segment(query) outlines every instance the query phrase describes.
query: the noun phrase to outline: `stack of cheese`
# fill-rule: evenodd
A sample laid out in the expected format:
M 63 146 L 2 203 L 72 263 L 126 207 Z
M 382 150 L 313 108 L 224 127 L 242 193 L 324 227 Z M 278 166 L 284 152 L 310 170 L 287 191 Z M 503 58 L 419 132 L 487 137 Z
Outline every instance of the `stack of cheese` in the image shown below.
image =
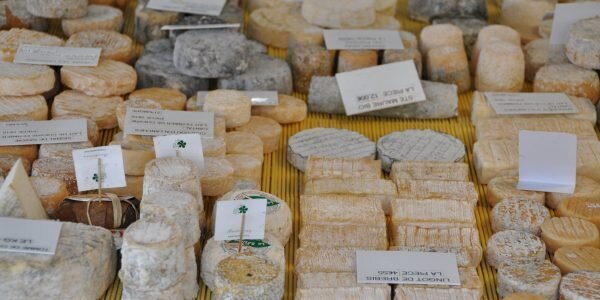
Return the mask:
M 300 199 L 300 209 L 302 221 L 299 237 L 301 246 L 296 252 L 295 270 L 299 277 L 296 299 L 321 299 L 344 295 L 345 298 L 390 299 L 391 295 L 390 286 L 383 284 L 371 285 L 357 284 L 356 279 L 356 250 L 387 250 L 388 244 L 386 221 L 382 203 L 388 202 L 395 197 L 395 188 L 392 182 L 382 179 L 381 162 L 370 159 L 326 158 L 310 156 L 306 163 L 304 195 Z
M 479 239 L 479 233 L 475 226 L 474 207 L 479 199 L 473 183 L 469 181 L 469 166 L 464 163 L 453 163 L 414 161 L 398 161 L 393 164 L 389 177 L 397 184 L 399 198 L 392 201 L 390 230 L 391 250 L 455 253 L 457 260 L 461 282 L 461 286 L 446 287 L 399 285 L 395 290 L 397 299 L 420 299 L 448 297 L 449 292 L 455 299 L 478 299 L 482 297 L 483 286 L 475 270 L 482 258 L 483 253 Z

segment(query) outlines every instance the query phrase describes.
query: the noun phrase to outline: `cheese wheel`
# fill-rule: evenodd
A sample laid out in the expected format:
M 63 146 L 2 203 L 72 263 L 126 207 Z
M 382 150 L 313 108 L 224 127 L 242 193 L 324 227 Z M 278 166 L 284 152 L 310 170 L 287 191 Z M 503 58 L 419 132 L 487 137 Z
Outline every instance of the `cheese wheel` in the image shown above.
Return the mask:
M 143 191 L 143 184 L 144 176 L 126 176 L 127 187 L 117 188 L 103 189 L 107 192 L 116 194 L 120 196 L 132 196 L 138 199 L 142 199 Z
M 457 182 L 469 182 L 469 164 L 457 162 L 438 162 L 416 161 L 398 161 L 393 163 L 390 173 L 390 179 L 396 182 L 401 179 L 418 180 L 433 180 Z
M 178 91 L 173 89 L 161 88 L 147 88 L 134 91 L 128 96 L 128 100 L 140 100 L 142 99 L 153 100 L 159 104 L 162 109 L 169 110 L 176 110 L 180 111 L 185 109 L 186 102 L 187 98 L 184 94 Z
M 546 13 L 554 11 L 555 2 L 549 1 L 510 0 L 505 0 L 502 6 L 502 11 L 500 23 L 513 28 L 520 33 L 521 39 L 524 44 L 539 37 L 539 26 L 542 19 Z
M 130 99 L 119 103 L 116 108 L 116 116 L 118 124 L 119 129 L 124 130 L 125 121 L 126 113 L 128 108 L 138 108 L 159 110 L 163 108 L 159 103 L 154 100 L 148 99 Z
M 91 30 L 103 30 L 120 32 L 122 30 L 124 22 L 123 13 L 120 9 L 105 5 L 89 5 L 87 9 L 87 14 L 81 18 L 71 19 L 62 19 L 62 28 L 64 33 L 69 37 L 76 33 Z
M 590 221 L 600 228 L 600 199 L 598 198 L 589 199 L 581 198 L 573 198 L 569 199 L 566 199 L 560 203 L 556 211 L 556 215 L 560 217 L 574 217 L 579 218 Z
M 508 265 L 523 265 L 540 263 L 544 261 L 546 252 L 546 246 L 540 238 L 530 233 L 512 230 L 505 230 L 494 234 L 487 242 L 486 260 L 489 265 L 496 268 Z
M 0 31 L 0 60 L 7 62 L 12 62 L 20 44 L 29 44 L 47 46 L 64 46 L 65 41 L 55 36 L 48 34 L 31 30 L 14 28 L 7 31 Z
M 204 157 L 220 158 L 224 158 L 226 154 L 226 144 L 224 138 L 214 137 L 216 138 L 202 138 L 202 148 Z
M 22 164 L 24 168 L 27 173 L 30 173 L 31 169 L 31 163 L 29 160 L 22 158 L 18 155 L 14 154 L 0 154 L 0 176 L 5 177 L 8 175 L 12 167 L 14 166 L 18 159 L 21 159 Z
M 600 287 L 600 272 L 578 271 L 569 274 L 563 277 L 560 286 L 559 295 L 560 299 L 568 300 L 591 299 L 597 298 Z
M 164 31 L 159 28 L 165 25 L 174 24 L 181 17 L 181 13 L 174 12 L 154 10 L 146 8 L 147 4 L 146 2 L 139 1 L 135 10 L 135 30 L 134 35 L 136 40 L 140 43 L 144 44 L 150 41 L 165 38 L 168 36 L 168 31 Z
M 275 120 L 269 118 L 258 116 L 251 116 L 250 121 L 246 124 L 240 127 L 236 127 L 236 131 L 247 132 L 252 133 L 260 137 L 263 143 L 263 150 L 265 154 L 266 154 L 279 150 L 279 142 L 280 142 L 283 129 Z
M 201 262 L 201 276 L 203 281 L 210 290 L 215 291 L 215 274 L 217 266 L 221 261 L 234 254 L 238 253 L 239 240 L 223 241 L 215 241 L 213 237 L 207 240 L 202 253 Z M 250 253 L 254 255 L 262 257 L 285 269 L 285 262 L 284 247 L 276 238 L 266 232 L 264 240 L 244 240 L 242 244 L 243 253 Z
M 225 136 L 226 152 L 228 154 L 244 154 L 252 156 L 261 162 L 263 161 L 264 157 L 264 148 L 262 140 L 256 135 L 252 133 L 239 131 L 234 131 L 232 132 L 227 132 Z
M 360 69 L 376 66 L 378 62 L 378 55 L 377 51 L 371 50 L 342 50 L 338 52 L 337 73 L 347 72 Z
M 429 50 L 427 54 L 427 73 L 430 80 L 438 82 L 453 84 L 457 85 L 459 94 L 470 90 L 471 86 L 471 78 L 469 70 L 469 66 L 467 56 L 463 44 L 459 47 L 455 46 L 441 46 Z
M 279 241 L 282 245 L 286 245 L 292 233 L 292 216 L 291 211 L 287 203 L 274 195 L 257 190 L 242 190 L 232 191 L 219 198 L 218 201 L 250 200 L 257 199 L 267 199 L 267 210 L 265 230 L 267 234 L 271 235 Z
M 563 275 L 578 271 L 585 271 L 600 272 L 600 249 L 593 247 L 562 247 L 555 252 L 552 261 L 561 271 Z
M 78 91 L 71 90 L 67 90 L 56 96 L 52 106 L 52 116 L 57 117 L 67 115 L 78 115 L 95 121 L 99 129 L 111 129 L 118 126 L 117 120 L 115 112 L 118 104 L 123 102 L 122 98 L 117 96 L 109 97 L 100 97 L 90 96 Z
M 544 222 L 541 227 L 541 236 L 545 243 L 549 252 L 553 253 L 558 249 L 562 247 L 579 246 L 585 246 L 600 247 L 600 234 L 598 228 L 591 222 L 582 219 L 570 217 L 555 217 Z
M 559 64 L 557 65 L 548 65 L 540 68 L 536 74 L 533 88 L 535 92 L 560 92 L 575 96 L 590 99 L 595 105 L 600 97 L 600 80 L 598 74 L 594 71 L 585 69 L 571 64 Z
M 48 19 L 43 18 L 32 15 L 27 9 L 26 1 L 18 0 L 9 0 L 7 1 L 3 1 L 5 5 L 0 5 L 5 7 L 5 12 L 0 10 L 0 18 L 5 15 L 7 28 L 21 28 L 34 30 L 42 32 L 47 32 L 49 25 Z
M 491 223 L 493 232 L 497 232 L 505 230 L 514 230 L 526 232 L 539 236 L 541 232 L 541 226 L 544 221 L 550 218 L 550 214 L 547 208 L 542 204 L 527 199 L 511 198 L 503 200 L 492 209 L 491 218 Z
M 487 201 L 492 207 L 499 203 L 503 200 L 509 198 L 513 198 L 525 200 L 541 204 L 545 203 L 545 192 L 527 191 L 517 189 L 518 177 L 514 176 L 502 176 L 493 178 L 487 185 Z
M 306 102 L 298 98 L 292 96 L 279 94 L 278 97 L 278 105 L 274 106 L 253 106 L 250 113 L 254 116 L 259 116 L 269 118 L 274 120 L 281 124 L 286 124 L 302 122 L 307 116 L 307 106 Z
M 285 278 L 284 280 L 285 268 L 278 265 L 262 257 L 247 253 L 238 253 L 232 255 L 218 263 L 215 272 L 215 295 L 217 299 L 238 299 L 243 298 L 266 299 L 279 299 L 283 298 Z
M 427 61 L 427 55 L 431 49 L 444 46 L 454 46 L 464 51 L 463 32 L 459 27 L 451 24 L 437 24 L 425 26 L 421 32 L 419 38 L 419 44 L 421 52 L 425 55 Z
M 287 48 L 291 32 L 295 32 L 315 38 L 322 34 L 322 29 L 307 22 L 301 15 L 299 10 L 282 7 L 274 8 L 263 8 L 255 10 L 251 12 L 249 21 L 247 26 L 248 36 L 253 39 L 258 41 L 263 44 L 278 48 Z
M 56 178 L 48 177 L 37 177 L 35 176 L 30 178 L 31 183 L 43 206 L 50 217 L 52 218 L 54 214 L 60 205 L 63 201 L 69 194 L 67 190 L 66 185 L 63 181 Z
M 523 52 L 520 46 L 505 42 L 495 42 L 483 46 L 479 55 L 476 71 L 475 80 L 476 89 L 480 91 L 501 92 L 518 92 L 522 90 L 525 77 L 525 60 Z
M 520 34 L 515 30 L 507 26 L 495 24 L 487 26 L 480 30 L 478 34 L 477 39 L 472 51 L 471 64 L 471 72 L 474 73 L 476 72 L 479 57 L 480 53 L 484 46 L 492 43 L 499 42 L 507 42 L 512 44 L 516 46 L 521 46 L 521 41 Z
M 85 31 L 79 32 L 70 36 L 66 43 L 66 46 L 71 47 L 78 47 L 101 48 L 101 58 L 124 62 L 128 62 L 130 60 L 133 49 L 133 42 L 130 37 L 113 31 L 103 30 L 87 30 Z
M 338 28 L 354 28 L 367 26 L 375 22 L 376 14 L 374 0 L 351 0 L 346 2 L 342 6 L 337 0 L 305 0 L 302 5 L 302 14 L 309 23 L 325 27 Z
M 600 183 L 588 177 L 584 176 L 577 176 L 576 180 L 576 184 L 575 188 L 574 193 L 570 194 L 562 193 L 558 193 L 552 192 L 546 193 L 546 204 L 550 207 L 556 209 L 560 204 L 560 203 L 566 199 L 591 199 L 600 198 Z
M 39 158 L 44 158 L 63 157 L 67 158 L 72 159 L 72 154 L 73 150 L 92 148 L 93 144 L 88 141 L 84 142 L 69 143 L 49 144 L 44 144 L 40 145 L 39 152 Z
M 348 158 L 330 158 L 314 156 L 310 156 L 307 161 L 304 176 L 306 180 L 314 179 L 337 178 L 352 178 L 375 179 L 382 179 L 383 175 L 381 169 L 381 161 L 365 158 L 358 159 Z
M 26 0 L 27 6 L 27 10 L 34 15 L 46 18 L 59 18 L 70 19 L 79 18 L 85 16 L 87 12 L 88 2 L 87 0 L 50 0 L 52 1 L 44 0 Z
M 87 135 L 88 141 L 90 141 L 94 146 L 98 146 L 100 138 L 100 132 L 96 122 L 88 118 L 85 118 L 81 116 L 75 115 L 66 115 L 62 116 L 57 116 L 52 118 L 52 120 L 64 120 L 81 119 L 85 119 L 87 124 Z
M 73 89 L 81 91 L 91 96 L 104 97 L 126 94 L 134 90 L 136 85 L 137 77 L 135 70 L 130 66 L 124 63 L 107 59 L 101 59 L 96 67 L 82 67 L 66 66 L 61 68 L 61 79 L 63 84 Z
M 499 267 L 497 275 L 498 285 L 498 296 L 503 297 L 515 292 L 526 292 L 542 296 L 545 299 L 556 299 L 561 278 L 560 269 L 548 261 L 544 261 L 539 264 L 512 265 Z
M 234 169 L 234 177 L 240 179 L 247 179 L 255 181 L 256 183 L 260 185 L 262 181 L 262 161 L 260 161 L 253 156 L 244 154 L 227 154 L 225 158 L 230 162 Z
M 414 48 L 407 48 L 400 50 L 385 50 L 383 54 L 383 64 L 405 61 L 412 60 L 414 63 L 420 78 L 422 75 L 422 68 L 423 70 L 422 61 L 422 57 L 421 53 L 418 49 Z
M 21 97 L 9 96 L 0 96 L 0 121 L 4 122 L 15 121 L 25 121 L 30 120 L 39 121 L 48 119 L 48 106 L 44 97 L 40 95 L 34 96 L 25 96 Z
M 9 96 L 30 96 L 44 93 L 53 89 L 55 84 L 55 74 L 53 69 L 47 66 L 7 63 L 9 62 L 0 62 L 0 95 Z
M 38 156 L 38 145 L 24 145 L 22 146 L 0 146 L 0 155 L 13 154 L 21 157 L 23 159 L 32 162 L 36 160 Z
M 78 192 L 73 160 L 69 158 L 59 157 L 50 157 L 46 158 L 42 158 L 35 160 L 32 166 L 32 176 L 51 177 L 62 180 L 66 185 L 69 195 L 76 195 Z
M 600 69 L 600 58 L 597 54 L 600 50 L 600 36 L 597 31 L 597 29 L 600 25 L 600 17 L 596 17 L 577 21 L 571 26 L 569 32 L 569 38 L 566 47 L 567 56 L 572 63 L 578 66 L 589 69 Z
M 215 90 L 207 93 L 202 110 L 209 112 L 214 112 L 216 116 L 225 118 L 227 128 L 236 128 L 245 125 L 250 121 L 251 111 L 251 99 L 245 94 L 239 91 L 227 90 Z
M 143 176 L 144 174 L 146 164 L 154 159 L 155 159 L 155 154 L 154 147 L 151 145 L 144 144 L 126 141 L 116 142 L 114 141 L 109 144 L 112 145 L 120 145 L 122 150 L 125 174 L 132 176 Z
M 204 168 L 201 170 L 200 179 L 204 196 L 219 196 L 228 192 L 233 188 L 234 182 L 234 168 L 230 162 L 224 158 L 219 158 L 205 157 L 204 164 Z

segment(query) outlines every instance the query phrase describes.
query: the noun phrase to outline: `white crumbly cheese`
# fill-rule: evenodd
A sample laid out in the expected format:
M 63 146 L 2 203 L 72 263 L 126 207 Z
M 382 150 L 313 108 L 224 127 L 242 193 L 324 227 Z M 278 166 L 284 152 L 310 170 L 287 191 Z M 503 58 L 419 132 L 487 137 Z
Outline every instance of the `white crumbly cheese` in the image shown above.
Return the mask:
M 0 95 L 9 96 L 30 96 L 44 93 L 53 89 L 55 85 L 55 71 L 51 68 L 47 66 L 37 65 L 18 64 L 0 61 Z
M 201 264 L 201 276 L 204 283 L 213 291 L 215 291 L 215 274 L 218 263 L 234 254 L 238 253 L 239 240 L 223 241 L 216 241 L 212 238 L 206 241 L 202 254 Z M 250 253 L 264 258 L 285 269 L 285 255 L 283 245 L 273 236 L 267 233 L 263 240 L 243 240 L 242 253 Z
M 58 242 L 55 255 L 46 255 L 4 252 L 0 252 L 0 291 L 3 299 L 30 299 L 34 300 L 51 299 L 99 299 L 113 282 L 117 268 L 117 256 L 111 234 L 108 230 L 98 227 L 72 223 L 62 223 L 61 233 Z
M 378 158 L 382 161 L 383 169 L 388 172 L 391 170 L 393 162 L 398 161 L 429 161 L 454 162 L 462 160 L 465 155 L 465 147 L 463 143 L 453 136 L 429 130 L 407 130 L 392 133 L 380 138 L 377 143 L 377 152 Z
M 578 271 L 569 274 L 562 278 L 560 286 L 560 299 L 568 300 L 597 299 L 600 291 L 600 272 Z
M 48 219 L 47 214 L 40 200 L 36 194 L 34 189 L 20 160 L 17 160 L 16 164 L 11 169 L 0 188 L 0 216 L 5 217 L 35 219 Z
M 491 216 L 491 224 L 493 232 L 497 232 L 505 230 L 514 230 L 527 232 L 539 236 L 541 232 L 541 225 L 545 220 L 550 218 L 550 211 L 543 205 L 527 199 L 512 198 L 508 198 L 503 200 L 492 209 Z
M 387 228 L 378 226 L 352 225 L 347 224 L 345 225 L 303 225 L 300 230 L 299 237 L 301 246 L 309 247 L 330 248 L 353 248 L 379 250 L 387 250 L 388 246 L 387 232 Z
M 375 158 L 375 144 L 366 137 L 356 132 L 342 129 L 326 128 L 314 128 L 302 131 L 290 137 L 288 141 L 287 158 L 290 163 L 301 171 L 304 171 L 306 162 L 309 156 L 334 157 L 357 158 Z
M 310 156 L 306 162 L 304 177 L 308 180 L 313 179 L 336 178 L 342 178 L 382 179 L 383 175 L 381 169 L 381 163 L 380 161 L 367 158 L 343 158 Z
M 407 199 L 438 199 L 464 201 L 473 203 L 477 203 L 478 199 L 478 194 L 473 183 L 472 182 L 452 181 L 430 180 L 397 179 L 396 184 L 398 187 L 398 194 Z
M 479 231 L 474 228 L 451 228 L 445 229 L 427 228 L 423 228 L 412 226 L 396 226 L 391 228 L 391 239 L 392 243 L 391 250 L 398 251 L 411 251 L 432 252 L 455 253 L 458 265 L 462 267 L 477 267 L 481 261 L 483 254 L 479 238 Z
M 506 230 L 494 234 L 487 242 L 486 261 L 490 266 L 498 268 L 505 265 L 518 265 L 534 263 L 540 263 L 544 261 L 546 253 L 546 246 L 540 238 L 532 234 L 525 232 L 510 230 Z
M 449 299 L 456 300 L 478 300 L 482 298 L 483 294 L 483 284 L 480 279 L 475 268 L 459 268 L 460 284 L 459 286 L 430 285 L 406 285 L 402 284 L 397 286 L 395 290 L 395 300 L 419 300 L 423 299 L 434 300 L 445 300 Z
M 535 131 L 560 132 L 573 134 L 577 136 L 578 140 L 599 140 L 594 130 L 594 126 L 590 122 L 582 120 L 559 118 L 545 118 L 541 119 L 531 118 L 494 118 L 492 119 L 482 119 L 477 122 L 476 127 L 476 141 L 489 140 L 518 139 L 519 132 L 524 130 Z M 498 130 L 500 128 L 503 130 Z
M 135 89 L 137 81 L 137 75 L 134 68 L 124 63 L 108 59 L 101 59 L 96 67 L 66 66 L 61 68 L 61 80 L 64 85 L 75 90 L 79 90 L 90 96 L 102 97 L 106 97 L 126 94 L 131 92 Z
M 271 194 L 257 190 L 238 190 L 236 191 L 232 191 L 220 197 L 217 201 L 229 201 L 242 200 L 263 199 L 267 199 L 267 207 L 266 226 L 265 231 L 276 238 L 282 245 L 286 245 L 292 232 L 292 216 L 291 211 L 287 203 L 283 200 Z
M 498 292 L 499 296 L 504 297 L 515 292 L 526 292 L 542 296 L 546 299 L 557 299 L 559 285 L 561 278 L 561 274 L 559 268 L 554 265 L 549 261 L 544 261 L 539 264 L 530 264 L 506 266 L 500 267 L 497 274 L 498 288 Z
M 378 199 L 366 196 L 340 195 L 302 195 L 300 198 L 300 211 L 302 218 L 301 225 L 362 225 L 380 227 L 386 228 L 386 220 L 382 205 Z
M 39 121 L 48 119 L 48 106 L 44 97 L 40 95 L 34 96 L 25 96 L 21 97 L 9 96 L 0 96 L 0 122 L 23 121 L 31 121 L 29 120 Z
M 400 179 L 425 180 L 455 181 L 459 181 L 469 182 L 469 166 L 467 163 L 455 162 L 440 162 L 418 161 L 398 161 L 393 163 L 390 173 L 390 179 L 395 182 Z
M 403 225 L 412 226 L 417 226 L 425 228 L 450 228 L 454 227 L 467 228 L 473 228 L 476 223 L 474 208 L 475 204 L 471 202 L 439 199 L 416 200 L 404 199 L 394 199 L 391 205 L 391 221 L 393 226 Z
M 375 0 L 353 0 L 345 2 L 342 6 L 337 0 L 304 0 L 302 7 L 302 14 L 308 22 L 322 27 L 341 28 L 354 28 L 367 26 L 374 23 L 376 17 Z
M 70 36 L 79 32 L 91 30 L 106 30 L 119 32 L 122 30 L 124 22 L 123 13 L 120 9 L 105 5 L 89 5 L 87 8 L 87 14 L 81 18 L 71 19 L 62 19 L 62 28 L 65 35 Z

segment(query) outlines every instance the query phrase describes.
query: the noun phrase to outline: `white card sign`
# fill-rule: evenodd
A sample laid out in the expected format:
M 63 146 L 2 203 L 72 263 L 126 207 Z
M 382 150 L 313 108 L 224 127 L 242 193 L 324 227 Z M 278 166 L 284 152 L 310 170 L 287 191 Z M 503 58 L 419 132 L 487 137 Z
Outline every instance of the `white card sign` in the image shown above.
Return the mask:
M 182 157 L 194 161 L 200 169 L 204 169 L 204 161 L 201 137 L 197 134 L 185 134 L 183 135 L 159 136 L 154 138 L 154 147 L 157 158 L 164 157 Z
M 166 25 L 161 27 L 161 30 L 192 30 L 213 29 L 236 29 L 240 27 L 240 24 L 204 24 L 202 25 Z
M 279 104 L 278 93 L 277 91 L 239 91 L 250 97 L 252 102 L 252 106 L 276 106 Z M 205 91 L 201 91 L 197 93 L 197 106 L 202 106 L 206 97 L 209 92 Z
M 59 47 L 53 46 L 45 46 L 25 44 L 21 44 L 18 49 L 14 59 L 14 63 L 42 65 L 65 66 L 97 66 L 98 64 L 102 48 Z
M 325 43 L 328 50 L 373 50 L 404 49 L 399 30 L 371 30 L 365 29 L 367 30 L 325 30 L 323 31 Z
M 347 115 L 353 115 L 424 101 L 426 100 L 425 94 L 420 81 L 415 65 L 412 61 L 404 61 L 374 67 L 336 74 L 337 81 L 338 83 Z
M 260 240 L 264 239 L 267 205 L 267 199 L 253 199 L 251 200 L 216 201 L 216 211 L 215 232 L 214 239 L 218 241 L 225 240 L 239 240 L 241 231 L 242 214 L 245 214 L 244 229 L 243 240 L 256 239 Z
M 570 26 L 580 20 L 600 16 L 600 3 L 596 2 L 584 2 L 582 3 L 573 3 L 557 4 L 555 8 L 550 40 L 550 43 L 554 45 L 561 44 L 565 44 L 568 42 Z
M 214 113 L 210 112 L 192 112 L 180 111 L 158 110 L 134 108 L 128 108 L 126 113 L 124 134 L 129 134 L 149 136 L 175 135 L 182 134 L 198 134 L 204 137 L 212 138 L 214 135 Z
M 0 251 L 55 255 L 56 249 L 60 235 L 62 223 L 55 221 L 32 220 L 16 218 L 4 218 L 0 217 Z
M 74 119 L 70 120 L 33 121 L 0 122 L 0 145 L 6 146 L 65 143 L 84 142 L 88 140 L 87 131 L 87 121 L 84 119 Z
M 577 146 L 577 139 L 576 135 L 564 133 L 550 132 L 519 131 L 519 180 L 517 188 L 523 190 L 564 193 L 573 194 L 576 182 Z
M 227 0 L 150 0 L 147 5 L 147 8 L 166 11 L 180 12 L 184 13 L 206 15 L 211 15 L 216 16 L 220 15 Z
M 580 112 L 567 95 L 560 93 L 500 93 L 486 92 L 485 97 L 497 114 L 501 115 L 542 114 L 572 114 Z
M 108 146 L 84 149 L 73 150 L 73 158 L 78 188 L 79 192 L 94 190 L 98 189 L 100 180 L 102 180 L 102 188 L 115 188 L 127 186 L 124 169 L 122 150 L 120 145 Z M 98 171 L 98 158 L 101 162 L 100 174 Z
M 460 280 L 455 253 L 418 252 L 396 251 L 362 251 L 358 250 L 356 254 L 357 264 L 357 279 L 358 283 L 408 284 L 415 285 L 434 285 L 455 286 L 460 285 Z

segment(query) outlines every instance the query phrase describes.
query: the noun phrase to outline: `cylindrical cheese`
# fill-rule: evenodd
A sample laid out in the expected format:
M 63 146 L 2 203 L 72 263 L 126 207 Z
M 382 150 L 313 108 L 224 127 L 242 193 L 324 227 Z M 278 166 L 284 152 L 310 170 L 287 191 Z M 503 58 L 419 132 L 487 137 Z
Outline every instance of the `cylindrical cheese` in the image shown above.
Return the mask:
M 532 201 L 543 205 L 545 201 L 545 192 L 527 191 L 517 189 L 518 177 L 514 176 L 494 177 L 487 185 L 487 201 L 492 207 L 499 203 L 503 200 L 509 198 L 514 198 Z
M 195 212 L 197 209 L 197 203 L 194 197 L 190 194 L 182 192 L 168 191 L 162 191 L 145 195 L 140 205 L 140 219 L 158 219 L 162 217 L 166 218 L 176 223 L 182 231 L 185 248 L 193 247 L 198 241 L 201 234 L 199 224 L 198 216 Z
M 65 35 L 70 36 L 79 32 L 91 30 L 106 30 L 119 32 L 122 30 L 124 22 L 123 13 L 120 9 L 105 5 L 89 5 L 87 9 L 87 13 L 86 15 L 76 19 L 66 19 L 62 20 L 62 28 Z
M 73 160 L 69 158 L 57 157 L 53 157 L 49 158 L 42 158 L 35 161 L 32 167 L 32 176 L 53 177 L 61 180 L 65 182 L 69 195 L 74 195 L 78 193 L 77 184 L 74 167 Z
M 30 178 L 31 183 L 42 204 L 51 219 L 54 213 L 58 208 L 65 198 L 69 195 L 67 190 L 66 185 L 63 181 L 55 178 L 47 177 L 38 177 L 34 176 Z
M 66 90 L 54 98 L 54 100 L 51 113 L 53 118 L 68 115 L 78 115 L 95 121 L 99 129 L 111 129 L 118 126 L 116 115 L 116 108 L 123 100 L 120 96 L 104 97 L 100 97 L 90 96 L 78 91 L 72 90 Z
M 204 161 L 204 167 L 201 171 L 200 179 L 204 196 L 220 196 L 230 191 L 233 187 L 235 180 L 233 175 L 234 173 L 234 168 L 230 162 L 224 158 L 218 158 L 206 157 Z
M 566 46 L 567 56 L 572 63 L 581 67 L 592 69 L 600 69 L 600 48 L 600 35 L 597 30 L 600 26 L 600 17 L 596 17 L 578 21 L 570 27 L 569 34 L 569 39 Z
M 0 95 L 5 96 L 30 96 L 42 94 L 53 89 L 55 84 L 55 74 L 53 69 L 47 66 L 39 65 L 18 64 L 0 61 Z
M 121 62 L 108 59 L 101 59 L 96 67 L 66 66 L 61 68 L 61 80 L 64 85 L 76 90 L 81 91 L 91 96 L 104 97 L 126 94 L 134 90 L 136 86 L 137 79 L 137 75 L 134 69 L 130 66 Z
M 310 87 L 310 83 L 313 76 L 331 76 L 333 72 L 335 53 L 320 45 L 297 43 L 292 43 L 288 49 L 288 60 L 293 76 L 294 91 L 301 93 L 308 93 Z
M 272 119 L 281 124 L 287 124 L 301 122 L 307 117 L 307 106 L 306 102 L 298 98 L 292 96 L 279 94 L 278 97 L 278 105 L 274 106 L 253 106 L 251 112 L 253 116 L 260 116 Z
M 477 65 L 477 69 L 476 73 L 475 82 L 477 90 L 481 91 L 500 92 L 518 92 L 522 90 L 524 82 L 525 72 L 525 64 L 524 55 L 520 47 L 510 43 L 502 42 L 488 44 L 482 48 Z
M 226 146 L 224 138 L 217 137 L 213 138 L 202 138 L 202 147 L 204 157 L 224 158 L 226 154 Z
M 240 179 L 249 179 L 254 181 L 260 185 L 262 181 L 262 162 L 250 155 L 240 154 L 227 154 L 226 159 L 230 162 L 234 169 L 234 177 Z
M 545 243 L 549 252 L 553 253 L 558 249 L 562 247 L 579 246 L 585 246 L 600 247 L 600 234 L 598 228 L 591 222 L 581 219 L 569 217 L 555 217 L 544 222 L 541 227 L 541 236 Z
M 485 27 L 479 32 L 474 48 L 473 46 L 471 61 L 471 70 L 474 74 L 476 72 L 479 55 L 484 46 L 492 43 L 499 42 L 507 42 L 515 45 L 516 46 L 520 46 L 521 42 L 519 33 L 515 30 L 507 26 L 494 24 Z
M 514 292 L 528 292 L 543 296 L 546 299 L 556 299 L 561 278 L 560 269 L 548 261 L 544 261 L 538 264 L 533 263 L 531 264 L 506 266 L 500 267 L 497 274 L 498 280 L 498 296 L 503 297 Z
M 131 38 L 126 35 L 117 32 L 105 30 L 89 30 L 87 31 L 83 31 L 72 35 L 66 42 L 66 46 L 71 47 L 77 47 L 100 48 L 102 49 L 101 54 L 101 59 L 110 59 L 123 62 L 128 62 L 131 57 L 133 49 L 133 42 Z
M 161 109 L 168 110 L 185 110 L 186 100 L 187 102 L 187 97 L 182 93 L 177 90 L 165 88 L 147 88 L 143 89 L 137 90 L 128 95 L 128 100 L 152 100 L 158 103 L 161 107 Z
M 34 96 L 25 96 L 21 97 L 9 96 L 0 96 L 0 122 L 21 121 L 39 121 L 48 119 L 48 106 L 44 97 L 40 95 Z
M 596 105 L 600 96 L 600 80 L 598 74 L 594 71 L 585 69 L 571 64 L 559 64 L 557 65 L 548 65 L 540 68 L 536 74 L 533 88 L 535 92 L 558 92 L 589 99 Z
M 600 272 L 600 249 L 596 247 L 562 247 L 555 252 L 552 261 L 561 271 L 563 275 L 578 271 L 585 271 Z
M 418 49 L 414 48 L 408 48 L 400 50 L 385 50 L 383 56 L 383 64 L 398 62 L 402 61 L 411 60 L 414 62 L 415 66 L 420 77 L 421 77 L 422 73 L 422 57 L 421 53 Z
M 151 145 L 144 144 L 126 141 L 114 141 L 109 144 L 112 145 L 120 145 L 122 150 L 125 174 L 132 176 L 143 176 L 145 169 L 147 163 L 155 159 L 155 154 L 154 147 Z
M 119 128 L 124 131 L 126 113 L 128 108 L 135 108 L 150 109 L 159 110 L 163 108 L 159 103 L 154 100 L 148 99 L 130 99 L 125 101 L 118 104 L 116 108 L 116 116 Z
M 239 91 L 227 90 L 216 90 L 209 92 L 206 96 L 205 101 L 203 106 L 203 110 L 209 112 L 214 112 L 216 117 L 217 116 L 225 118 L 227 128 L 233 128 L 242 126 L 246 124 L 250 121 L 251 111 L 251 99 L 245 94 Z
M 487 263 L 491 266 L 497 268 L 507 265 L 519 265 L 540 263 L 544 261 L 546 253 L 546 246 L 540 238 L 532 234 L 525 232 L 510 230 L 505 230 L 494 234 L 488 241 L 487 245 L 486 258 Z
M 263 156 L 264 148 L 262 140 L 256 135 L 252 133 L 248 132 L 237 131 L 227 132 L 225 136 L 226 150 L 226 154 L 245 154 L 250 155 L 262 162 L 264 158 Z
M 505 25 L 515 29 L 520 33 L 522 42 L 525 44 L 534 39 L 539 38 L 539 26 L 542 19 L 546 13 L 554 11 L 555 4 L 548 1 L 530 0 L 505 0 L 502 6 L 502 13 L 500 22 Z
M 88 0 L 55 0 L 51 1 L 45 0 L 27 0 L 27 10 L 34 15 L 46 18 L 58 18 L 71 19 L 84 17 L 87 14 Z
M 432 49 L 443 46 L 454 46 L 460 48 L 464 47 L 463 36 L 462 30 L 457 26 L 450 24 L 437 24 L 427 26 L 421 31 L 419 41 L 420 50 L 424 56 L 426 62 L 427 58 L 427 53 Z
M 458 88 L 458 92 L 461 93 L 468 91 L 471 87 L 471 78 L 469 70 L 469 66 L 467 56 L 463 46 L 458 47 L 456 46 L 442 46 L 431 49 L 427 54 L 427 73 L 430 80 L 443 83 L 456 84 Z
M 279 150 L 279 144 L 283 130 L 281 125 L 274 120 L 269 118 L 258 116 L 252 116 L 247 124 L 240 127 L 236 128 L 236 131 L 249 132 L 254 134 L 261 138 L 263 145 L 263 150 L 265 154 L 266 154 Z
M 376 66 L 378 61 L 378 55 L 377 51 L 371 50 L 340 50 L 338 56 L 337 71 L 338 73 L 351 71 L 365 68 L 369 67 Z
M 491 216 L 492 230 L 495 232 L 506 230 L 514 230 L 527 232 L 539 236 L 541 231 L 541 225 L 545 220 L 550 218 L 550 214 L 547 208 L 542 204 L 527 199 L 509 198 L 511 199 L 506 199 L 497 204 L 492 210 Z

